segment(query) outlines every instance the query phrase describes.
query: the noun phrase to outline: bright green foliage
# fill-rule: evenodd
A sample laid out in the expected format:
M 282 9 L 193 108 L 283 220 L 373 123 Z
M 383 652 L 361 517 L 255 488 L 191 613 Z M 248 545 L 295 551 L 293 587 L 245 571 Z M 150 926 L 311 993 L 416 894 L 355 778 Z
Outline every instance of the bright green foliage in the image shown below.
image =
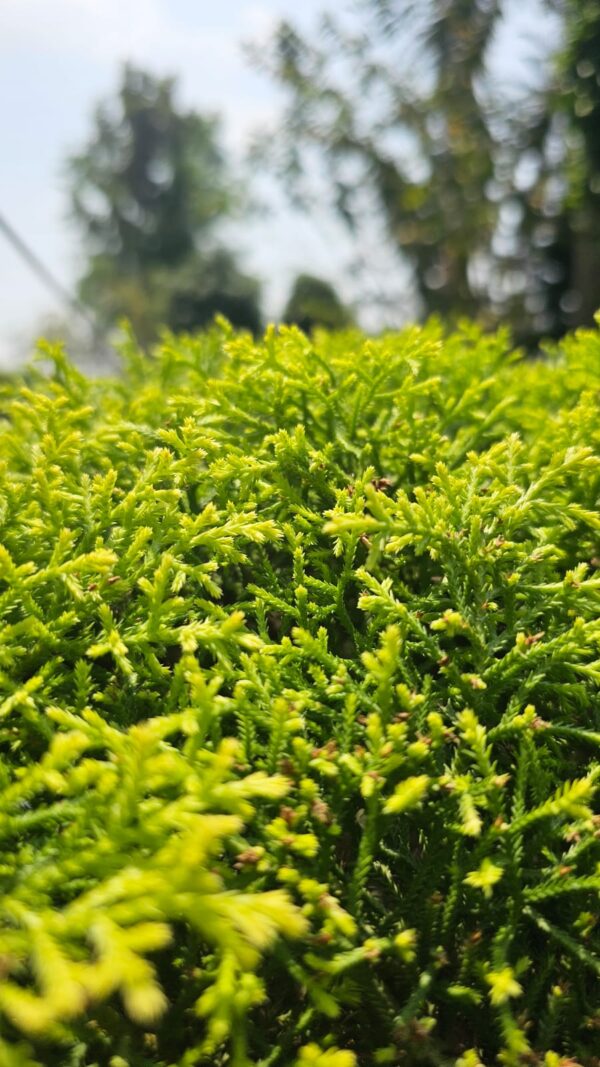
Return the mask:
M 166 339 L 151 358 L 126 342 L 121 380 L 87 381 L 54 348 L 50 378 L 29 370 L 25 383 L 2 384 L 0 432 L 0 1036 L 0 1067 L 91 1066 L 371 1067 L 378 1064 L 452 1066 L 599 1064 L 600 834 L 597 793 L 600 743 L 599 334 L 583 332 L 535 363 L 509 353 L 505 336 L 484 337 L 468 325 L 448 338 L 436 324 L 367 341 L 358 332 L 307 339 L 295 328 L 270 331 L 259 345 L 221 324 L 199 339 Z

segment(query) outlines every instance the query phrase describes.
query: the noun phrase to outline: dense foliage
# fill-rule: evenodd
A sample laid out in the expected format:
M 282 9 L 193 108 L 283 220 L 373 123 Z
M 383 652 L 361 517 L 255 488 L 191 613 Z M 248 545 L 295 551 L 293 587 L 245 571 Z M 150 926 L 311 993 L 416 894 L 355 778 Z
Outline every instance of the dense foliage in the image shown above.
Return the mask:
M 269 331 L 259 344 L 221 324 L 201 338 L 164 341 L 151 357 L 126 340 L 120 379 L 92 381 L 77 373 L 59 349 L 49 349 L 51 375 L 29 370 L 24 381 L 0 386 L 0 879 L 1 1067 L 42 1065 L 327 1067 L 502 1064 L 599 1065 L 600 829 L 597 803 L 600 659 L 598 333 L 582 332 L 535 362 L 510 352 L 506 336 L 485 337 L 468 325 L 449 337 L 437 324 L 367 340 L 357 332 L 308 339 L 295 328 Z

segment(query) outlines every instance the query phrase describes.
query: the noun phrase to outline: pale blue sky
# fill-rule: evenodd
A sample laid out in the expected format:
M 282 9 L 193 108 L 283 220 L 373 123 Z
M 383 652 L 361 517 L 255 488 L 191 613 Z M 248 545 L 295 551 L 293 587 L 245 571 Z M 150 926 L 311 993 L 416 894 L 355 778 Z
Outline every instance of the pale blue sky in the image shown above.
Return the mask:
M 3 158 L 0 185 L 0 210 L 67 287 L 72 289 L 79 265 L 78 237 L 66 220 L 67 200 L 62 166 L 66 155 L 79 147 L 89 134 L 91 113 L 98 99 L 114 92 L 119 65 L 128 58 L 158 73 L 178 75 L 181 103 L 202 110 L 222 112 L 227 146 L 241 155 L 250 133 L 276 116 L 280 100 L 277 89 L 248 65 L 241 52 L 241 41 L 263 39 L 281 16 L 308 27 L 323 8 L 340 9 L 343 0 L 191 0 L 0 0 L 0 127 Z M 337 280 L 352 251 L 339 225 L 323 216 L 312 220 L 290 213 L 281 195 L 273 218 L 257 220 L 241 239 L 246 265 L 264 278 L 267 313 L 277 314 L 293 275 L 304 268 Z M 61 309 L 0 235 L 0 362 L 5 362 L 14 350 L 15 341 L 31 335 L 43 314 Z M 514 15 L 496 50 L 507 71 L 532 50 L 527 37 L 539 10 L 539 0 L 513 0 Z

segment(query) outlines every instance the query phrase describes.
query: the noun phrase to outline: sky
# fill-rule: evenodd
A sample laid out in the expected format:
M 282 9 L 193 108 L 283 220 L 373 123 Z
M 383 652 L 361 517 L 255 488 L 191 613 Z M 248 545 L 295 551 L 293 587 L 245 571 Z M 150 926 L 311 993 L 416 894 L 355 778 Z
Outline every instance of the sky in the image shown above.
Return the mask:
M 335 10 L 342 0 L 165 0 L 0 0 L 0 127 L 3 158 L 0 173 L 0 212 L 70 292 L 82 265 L 79 237 L 67 217 L 68 196 L 64 170 L 65 157 L 79 149 L 89 137 L 94 106 L 99 100 L 115 94 L 120 64 L 129 59 L 157 74 L 177 75 L 180 104 L 205 112 L 221 112 L 225 144 L 240 159 L 252 132 L 273 122 L 282 103 L 276 86 L 250 65 L 243 53 L 242 42 L 266 40 L 279 19 L 285 17 L 308 29 L 324 7 Z M 291 211 L 283 194 L 270 186 L 273 210 L 268 219 L 258 219 L 235 241 L 245 267 L 263 279 L 267 315 L 278 315 L 294 275 L 305 269 L 339 283 L 341 266 L 351 255 L 350 242 L 341 226 L 324 214 L 309 218 Z M 63 310 L 0 234 L 0 366 L 19 356 L 45 315 Z M 496 49 L 500 62 L 510 73 L 529 51 L 528 34 L 533 27 L 539 0 L 514 1 L 510 23 Z

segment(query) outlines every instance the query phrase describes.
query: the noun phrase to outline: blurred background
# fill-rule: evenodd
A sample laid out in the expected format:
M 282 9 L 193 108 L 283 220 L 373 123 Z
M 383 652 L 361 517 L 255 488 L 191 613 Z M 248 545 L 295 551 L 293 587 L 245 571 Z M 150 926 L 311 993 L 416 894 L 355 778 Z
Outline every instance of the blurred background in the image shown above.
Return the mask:
M 376 330 L 439 312 L 450 321 L 468 315 L 488 326 L 509 324 L 516 341 L 534 352 L 541 339 L 591 321 L 600 304 L 600 0 L 302 0 L 101 0 L 2 0 L 0 7 L 0 104 L 3 152 L 0 191 L 0 368 L 12 366 L 29 354 L 35 335 L 65 336 L 80 359 L 102 362 L 115 324 L 126 316 L 144 344 L 151 344 L 163 324 L 176 331 L 199 329 L 221 311 L 235 325 L 258 333 L 267 321 L 292 321 L 309 330 L 318 325 Z

